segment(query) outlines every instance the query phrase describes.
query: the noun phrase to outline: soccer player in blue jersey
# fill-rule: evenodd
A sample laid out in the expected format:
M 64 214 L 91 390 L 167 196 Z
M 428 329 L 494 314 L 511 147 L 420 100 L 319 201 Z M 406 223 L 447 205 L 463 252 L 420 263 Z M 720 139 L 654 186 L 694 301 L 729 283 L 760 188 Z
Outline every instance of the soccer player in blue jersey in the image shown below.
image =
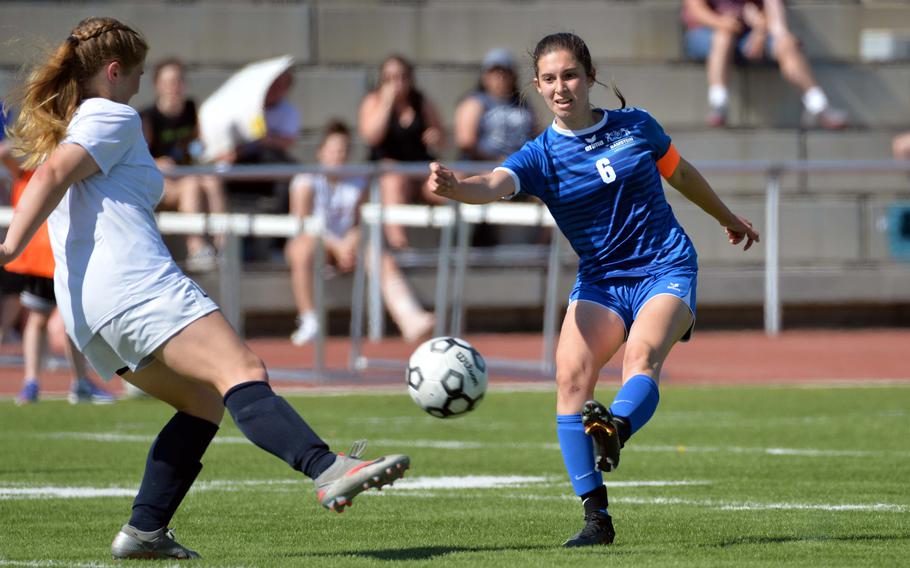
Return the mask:
M 615 535 L 602 474 L 618 467 L 621 446 L 650 419 L 657 408 L 659 372 L 673 344 L 688 339 L 695 322 L 697 253 L 665 199 L 660 177 L 718 221 L 732 245 L 745 241 L 746 250 L 760 237 L 749 221 L 732 213 L 693 166 L 681 158 L 659 123 L 644 110 L 626 107 L 621 92 L 613 88 L 623 107 L 615 111 L 590 107 L 588 95 L 597 78 L 585 41 L 571 33 L 556 33 L 540 39 L 533 53 L 534 85 L 556 117 L 551 126 L 489 174 L 459 179 L 439 162 L 430 164 L 429 186 L 436 194 L 467 203 L 485 203 L 524 192 L 542 199 L 579 257 L 578 275 L 562 327 L 556 357 L 557 433 L 566 468 L 576 494 L 582 499 L 586 526 L 563 544 L 570 547 L 612 543 Z M 621 387 L 609 409 L 592 398 L 600 370 L 625 342 Z

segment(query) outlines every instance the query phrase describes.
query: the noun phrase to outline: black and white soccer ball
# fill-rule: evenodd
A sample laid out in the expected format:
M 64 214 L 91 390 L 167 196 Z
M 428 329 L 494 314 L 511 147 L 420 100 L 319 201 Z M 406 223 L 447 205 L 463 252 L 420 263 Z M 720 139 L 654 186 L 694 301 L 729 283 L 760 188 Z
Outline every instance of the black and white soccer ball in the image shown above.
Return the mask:
M 453 337 L 436 337 L 423 343 L 414 351 L 409 360 L 406 377 L 409 394 L 416 404 L 431 415 L 440 418 L 449 418 L 459 416 L 474 410 L 483 398 L 487 387 L 487 374 L 486 363 L 478 351 L 465 340 Z

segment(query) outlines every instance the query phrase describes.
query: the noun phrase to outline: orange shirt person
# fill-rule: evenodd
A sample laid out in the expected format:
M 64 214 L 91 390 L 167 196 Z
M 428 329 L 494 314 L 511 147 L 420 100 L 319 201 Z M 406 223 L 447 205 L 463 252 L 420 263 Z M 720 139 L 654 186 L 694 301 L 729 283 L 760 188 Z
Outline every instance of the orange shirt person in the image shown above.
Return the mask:
M 21 255 L 6 265 L 7 270 L 24 275 L 24 287 L 19 301 L 29 312 L 23 335 L 24 382 L 22 388 L 14 401 L 20 406 L 37 402 L 40 391 L 39 380 L 48 343 L 48 324 L 56 305 L 53 280 L 55 265 L 46 221 L 40 227 Z M 88 378 L 86 361 L 67 338 L 65 342 L 65 351 L 73 372 L 73 376 L 68 397 L 69 403 L 90 402 L 98 404 L 112 403 L 116 399 L 112 394 L 94 384 Z M 23 192 L 32 176 L 34 170 L 21 170 L 11 189 L 11 200 L 14 207 L 18 204 Z

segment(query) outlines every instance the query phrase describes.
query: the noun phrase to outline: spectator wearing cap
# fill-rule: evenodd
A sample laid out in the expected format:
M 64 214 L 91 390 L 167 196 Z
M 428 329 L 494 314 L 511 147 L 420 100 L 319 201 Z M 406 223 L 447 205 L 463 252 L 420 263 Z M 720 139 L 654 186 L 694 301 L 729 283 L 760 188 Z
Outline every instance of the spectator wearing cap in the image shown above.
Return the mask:
M 531 107 L 523 101 L 520 94 L 515 59 L 507 49 L 495 48 L 487 52 L 481 64 L 481 73 L 475 88 L 464 96 L 457 104 L 454 117 L 454 133 L 460 159 L 469 160 L 500 162 L 518 150 L 537 133 L 536 118 Z M 521 228 L 498 225 L 480 224 L 474 227 L 472 242 L 473 246 L 489 246 L 511 242 L 536 242 L 542 239 L 541 229 L 534 227 Z M 519 195 L 518 200 L 525 199 Z
M 461 99 L 456 108 L 454 120 L 455 140 L 461 159 L 487 161 L 501 161 L 516 151 L 536 134 L 536 119 L 532 110 L 520 97 L 515 62 L 510 52 L 500 47 L 489 51 L 483 59 L 480 76 L 476 88 Z

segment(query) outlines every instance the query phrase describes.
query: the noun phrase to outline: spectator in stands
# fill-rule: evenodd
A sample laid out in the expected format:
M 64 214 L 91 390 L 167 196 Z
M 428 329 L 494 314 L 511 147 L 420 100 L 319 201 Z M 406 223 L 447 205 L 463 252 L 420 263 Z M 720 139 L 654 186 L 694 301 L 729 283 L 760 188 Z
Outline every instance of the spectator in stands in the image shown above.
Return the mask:
M 476 88 L 465 96 L 456 107 L 454 121 L 454 135 L 461 159 L 500 162 L 537 134 L 537 124 L 533 109 L 521 98 L 515 61 L 508 49 L 496 48 L 486 53 L 481 66 L 481 75 Z M 472 235 L 472 245 L 477 246 L 487 246 L 497 244 L 510 239 L 526 242 L 539 242 L 543 231 L 538 227 L 510 227 L 483 223 L 475 226 Z
M 301 126 L 300 112 L 288 98 L 294 83 L 293 74 L 289 69 L 277 77 L 267 91 L 264 102 L 265 134 L 260 138 L 242 144 L 223 161 L 241 164 L 290 164 L 298 161 L 290 151 L 299 139 Z M 235 205 L 246 199 L 246 209 L 265 213 L 286 214 L 288 201 L 288 180 L 260 182 L 234 182 L 229 185 L 229 193 Z M 283 239 L 244 238 L 244 258 L 250 260 L 271 260 L 275 257 L 281 258 L 281 247 L 284 243 Z
M 498 48 L 489 51 L 483 59 L 480 78 L 477 87 L 460 101 L 455 110 L 454 129 L 455 141 L 462 159 L 482 161 L 501 161 L 516 151 L 536 134 L 537 128 L 535 115 L 531 107 L 521 99 L 514 59 L 508 50 Z
M 301 218 L 311 215 L 319 217 L 324 221 L 326 233 L 323 241 L 328 260 L 340 271 L 349 272 L 355 267 L 358 244 L 361 237 L 358 215 L 359 207 L 365 198 L 367 181 L 363 178 L 345 178 L 322 174 L 301 174 L 292 179 L 290 191 L 290 213 Z M 297 327 L 290 340 L 296 345 L 302 345 L 312 340 L 319 330 L 312 290 L 316 237 L 302 234 L 287 242 L 285 253 L 291 272 L 291 282 L 298 311 Z M 415 341 L 428 336 L 435 324 L 435 316 L 421 307 L 392 256 L 386 252 L 382 258 L 381 288 L 386 306 L 407 341 Z M 325 127 L 317 155 L 320 164 L 329 168 L 336 168 L 346 164 L 350 149 L 350 131 L 342 121 L 332 120 Z
M 24 275 L 24 288 L 21 294 L 21 305 L 29 311 L 23 334 L 24 377 L 22 389 L 15 398 L 15 403 L 19 406 L 38 402 L 40 389 L 39 381 L 48 347 L 48 323 L 56 307 L 56 298 L 54 290 L 54 261 L 46 221 L 18 257 L 6 265 L 8 271 Z M 72 371 L 72 377 L 68 399 L 70 403 L 91 402 L 98 404 L 112 403 L 116 400 L 112 394 L 94 384 L 88 377 L 88 365 L 85 358 L 67 337 L 63 347 Z M 13 188 L 13 205 L 17 203 L 33 172 L 20 170 Z
M 360 135 L 370 148 L 370 161 L 428 162 L 433 159 L 433 153 L 444 146 L 445 136 L 440 116 L 435 105 L 414 86 L 413 65 L 401 55 L 391 55 L 381 65 L 378 86 L 366 95 L 360 104 L 358 128 Z M 442 202 L 423 187 L 422 180 L 399 173 L 389 173 L 382 176 L 380 182 L 383 204 L 403 204 L 418 201 L 418 192 L 423 200 L 432 203 Z M 410 246 L 403 226 L 386 224 L 385 233 L 389 246 L 396 250 Z
M 710 113 L 707 121 L 714 127 L 726 126 L 729 96 L 727 86 L 734 55 L 747 60 L 758 61 L 770 57 L 777 61 L 783 76 L 801 91 L 807 120 L 829 129 L 839 129 L 847 125 L 847 117 L 844 112 L 831 106 L 825 93 L 818 84 L 797 39 L 788 27 L 783 0 L 683 0 L 683 19 L 686 25 L 685 46 L 687 55 L 693 59 L 706 61 Z
M 183 64 L 179 59 L 171 58 L 159 62 L 154 69 L 155 104 L 141 111 L 143 131 L 151 153 L 160 169 L 165 173 L 175 167 L 195 164 L 201 153 L 196 105 L 192 99 L 187 98 Z M 222 213 L 226 211 L 226 206 L 223 185 L 218 177 L 207 175 L 189 175 L 176 178 L 165 177 L 164 193 L 158 208 L 190 213 Z M 188 269 L 204 271 L 216 268 L 217 250 L 201 235 L 189 235 L 186 240 Z M 215 238 L 215 244 L 220 246 L 220 239 Z
M 300 113 L 287 97 L 293 85 L 293 75 L 289 69 L 275 79 L 266 94 L 264 104 L 264 115 L 266 126 L 265 136 L 238 147 L 235 162 L 240 163 L 292 163 L 297 161 L 289 151 L 298 140 L 301 126 Z

